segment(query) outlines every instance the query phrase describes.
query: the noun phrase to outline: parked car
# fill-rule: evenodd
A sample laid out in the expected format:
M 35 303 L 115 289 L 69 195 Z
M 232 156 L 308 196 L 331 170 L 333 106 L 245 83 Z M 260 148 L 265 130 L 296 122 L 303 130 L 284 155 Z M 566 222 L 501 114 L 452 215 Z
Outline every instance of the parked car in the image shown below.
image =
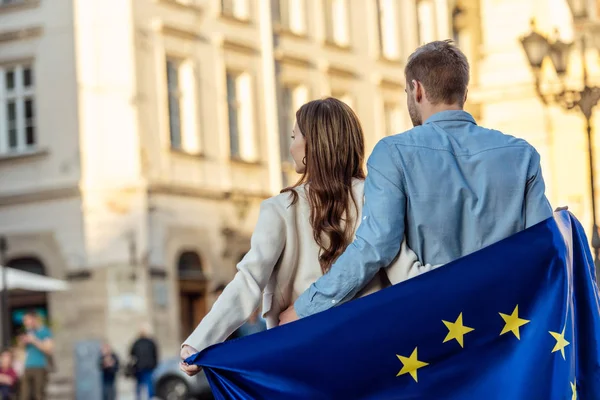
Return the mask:
M 190 377 L 180 370 L 179 364 L 181 359 L 177 356 L 163 361 L 158 365 L 153 374 L 152 379 L 157 397 L 163 400 L 187 400 L 191 399 L 208 400 L 214 399 L 207 379 L 203 371 L 192 377 Z

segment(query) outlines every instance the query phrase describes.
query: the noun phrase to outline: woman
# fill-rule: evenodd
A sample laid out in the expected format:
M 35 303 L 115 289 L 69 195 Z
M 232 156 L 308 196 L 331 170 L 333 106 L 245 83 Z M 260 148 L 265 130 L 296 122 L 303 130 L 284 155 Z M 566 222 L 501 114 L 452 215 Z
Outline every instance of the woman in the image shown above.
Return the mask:
M 258 306 L 262 293 L 262 311 L 269 329 L 278 325 L 279 314 L 292 304 L 299 295 L 328 270 L 353 239 L 362 212 L 364 174 L 364 135 L 358 118 L 349 106 L 334 98 L 308 102 L 297 111 L 290 150 L 297 173 L 303 174 L 298 183 L 283 190 L 279 195 L 264 201 L 261 205 L 259 218 L 251 240 L 251 249 L 237 266 L 238 272 L 206 316 L 182 346 L 181 355 L 183 359 L 211 345 L 223 341 L 249 318 Z M 403 244 L 398 258 L 387 270 L 391 283 L 397 283 L 431 268 L 420 264 L 415 254 Z M 383 288 L 388 279 L 380 274 L 357 296 L 363 296 Z M 182 363 L 181 369 L 192 376 L 200 370 L 197 366 Z

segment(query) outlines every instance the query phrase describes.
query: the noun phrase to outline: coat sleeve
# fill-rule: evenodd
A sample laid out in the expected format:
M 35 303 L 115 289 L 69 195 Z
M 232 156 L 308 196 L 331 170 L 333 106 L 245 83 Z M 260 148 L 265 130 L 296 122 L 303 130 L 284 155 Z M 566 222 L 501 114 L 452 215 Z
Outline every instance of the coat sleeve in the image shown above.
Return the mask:
M 226 287 L 209 312 L 183 344 L 188 345 L 199 351 L 212 345 L 223 341 L 245 322 L 258 307 L 263 289 L 265 288 L 283 251 L 286 231 L 284 220 L 280 210 L 274 202 L 267 200 L 262 203 L 257 224 L 251 239 L 251 248 L 237 266 L 238 271 L 233 279 Z

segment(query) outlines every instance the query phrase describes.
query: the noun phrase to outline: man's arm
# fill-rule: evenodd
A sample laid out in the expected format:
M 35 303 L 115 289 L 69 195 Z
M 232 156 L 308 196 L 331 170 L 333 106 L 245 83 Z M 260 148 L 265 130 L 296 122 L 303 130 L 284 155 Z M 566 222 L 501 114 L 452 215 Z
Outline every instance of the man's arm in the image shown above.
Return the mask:
M 38 339 L 34 334 L 30 334 L 28 341 L 33 345 L 47 355 L 52 355 L 54 347 L 54 343 L 52 337 L 52 335 L 48 332 Z
M 380 141 L 375 147 L 367 163 L 368 173 L 365 183 L 365 204 L 363 208 L 362 221 L 356 233 L 356 238 L 332 266 L 330 270 L 307 289 L 296 301 L 294 305 L 297 316 L 304 317 L 323 311 L 353 298 L 376 274 L 380 269 L 389 265 L 398 253 L 404 234 L 404 224 L 406 205 L 406 196 L 403 189 L 404 185 L 402 173 L 393 159 L 393 155 L 385 141 Z
M 545 185 L 542 173 L 539 153 L 534 149 L 532 149 L 532 156 L 530 163 L 527 177 L 528 177 L 526 188 L 524 205 L 525 209 L 525 228 L 528 228 L 548 218 L 552 217 L 553 213 L 549 202 L 545 195 Z

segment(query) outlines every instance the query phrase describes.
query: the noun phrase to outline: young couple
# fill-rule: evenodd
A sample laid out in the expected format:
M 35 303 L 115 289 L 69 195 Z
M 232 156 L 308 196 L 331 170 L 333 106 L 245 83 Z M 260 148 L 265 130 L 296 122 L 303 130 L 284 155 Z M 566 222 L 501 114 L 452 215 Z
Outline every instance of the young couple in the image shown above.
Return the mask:
M 262 294 L 262 309 L 269 328 L 320 312 L 347 301 L 410 278 L 490 245 L 552 216 L 552 210 L 546 197 L 539 156 L 535 149 L 523 140 L 477 126 L 472 116 L 463 110 L 469 78 L 469 64 L 464 54 L 449 41 L 436 41 L 420 47 L 409 57 L 405 70 L 408 109 L 414 128 L 402 134 L 388 137 L 378 142 L 367 163 L 368 178 L 363 171 L 364 139 L 359 119 L 346 104 L 331 98 L 309 102 L 298 109 L 290 150 L 298 173 L 303 174 L 299 183 L 262 203 L 258 222 L 251 240 L 251 249 L 238 265 L 238 272 L 206 316 L 182 346 L 182 359 L 226 338 L 247 319 L 258 306 Z M 197 366 L 181 363 L 181 370 L 192 376 L 200 370 Z

